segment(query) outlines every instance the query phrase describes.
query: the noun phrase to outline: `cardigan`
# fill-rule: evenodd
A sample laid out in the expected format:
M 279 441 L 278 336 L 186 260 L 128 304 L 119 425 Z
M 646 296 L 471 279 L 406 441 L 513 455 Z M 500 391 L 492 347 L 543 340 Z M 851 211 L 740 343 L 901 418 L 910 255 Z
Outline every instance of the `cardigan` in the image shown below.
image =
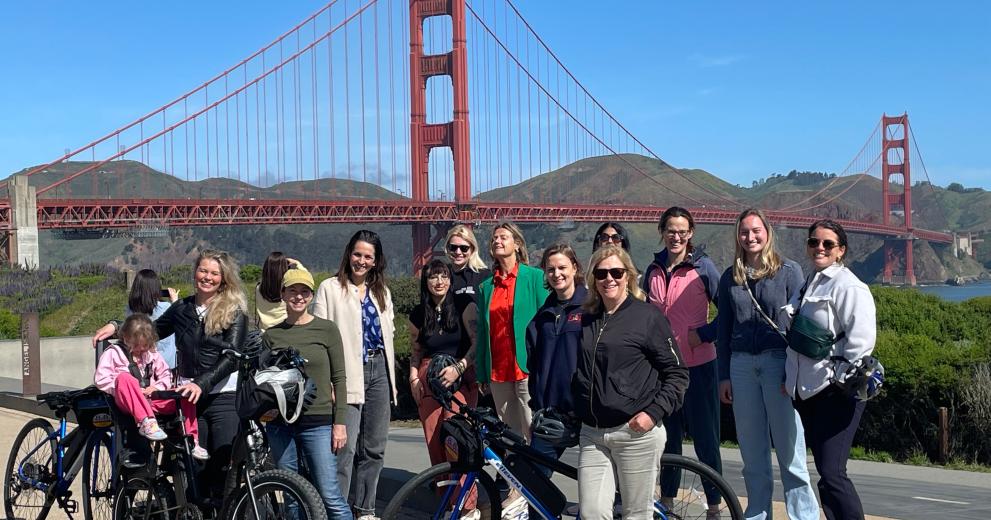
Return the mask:
M 349 281 L 346 289 L 342 288 L 336 276 L 323 280 L 317 289 L 313 302 L 312 314 L 317 317 L 333 321 L 340 331 L 344 349 L 348 404 L 359 405 L 365 402 L 364 387 L 362 309 L 357 287 Z M 388 287 L 386 293 L 386 305 L 383 309 L 373 294 L 371 299 L 380 317 L 385 349 L 387 369 L 390 385 L 392 402 L 396 404 L 397 394 L 395 382 L 394 323 L 394 307 Z
M 538 310 L 545 302 L 549 293 L 544 286 L 543 270 L 519 263 L 517 277 L 513 299 L 513 331 L 517 363 L 523 373 L 528 375 L 527 362 L 526 329 Z M 481 282 L 479 289 L 478 329 L 476 355 L 476 372 L 479 383 L 489 383 L 491 378 L 491 360 L 489 326 L 489 310 L 493 289 L 493 277 L 490 276 Z

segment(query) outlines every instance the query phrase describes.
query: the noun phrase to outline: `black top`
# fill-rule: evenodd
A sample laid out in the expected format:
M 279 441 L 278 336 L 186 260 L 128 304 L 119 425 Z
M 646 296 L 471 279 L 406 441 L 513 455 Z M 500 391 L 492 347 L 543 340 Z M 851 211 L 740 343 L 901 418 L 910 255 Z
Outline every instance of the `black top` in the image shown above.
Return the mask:
M 457 295 L 468 295 L 477 306 L 478 303 L 477 299 L 479 291 L 479 286 L 482 281 L 491 276 L 491 271 L 485 267 L 477 273 L 467 266 L 460 271 L 455 271 L 452 280 L 452 291 Z
M 454 330 L 442 330 L 437 333 L 427 335 L 424 327 L 425 307 L 421 302 L 412 311 L 410 315 L 410 321 L 418 330 L 417 342 L 422 346 L 424 357 L 431 357 L 437 354 L 447 354 L 459 359 L 464 356 L 471 344 L 471 339 L 464 324 L 464 313 L 467 306 L 474 305 L 470 295 L 455 296 L 455 309 L 459 318 L 455 323 Z

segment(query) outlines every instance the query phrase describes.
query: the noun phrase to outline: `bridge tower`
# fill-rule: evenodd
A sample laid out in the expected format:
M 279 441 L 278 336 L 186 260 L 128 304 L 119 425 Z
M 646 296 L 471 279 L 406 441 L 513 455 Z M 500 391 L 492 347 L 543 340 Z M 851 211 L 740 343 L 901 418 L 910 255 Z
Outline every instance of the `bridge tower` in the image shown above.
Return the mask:
M 429 202 L 428 172 L 430 151 L 437 147 L 450 147 L 454 165 L 455 203 L 462 207 L 471 201 L 466 37 L 465 0 L 410 0 L 410 11 L 411 155 L 412 200 L 419 202 Z M 427 124 L 426 119 L 426 85 L 428 78 L 436 76 L 450 76 L 453 92 L 453 118 L 445 123 Z M 453 43 L 449 53 L 437 55 L 423 55 L 423 25 L 426 18 L 443 15 L 451 16 Z M 436 234 L 431 236 L 431 224 L 413 224 L 413 261 L 414 275 L 433 255 L 434 246 L 446 234 L 447 228 L 442 224 L 437 225 Z
M 900 209 L 904 215 L 905 238 L 884 240 L 884 267 L 881 281 L 887 284 L 892 282 L 894 267 L 897 262 L 895 247 L 901 245 L 904 249 L 904 283 L 914 286 L 916 282 L 914 270 L 913 249 L 914 241 L 912 219 L 910 160 L 909 147 L 909 134 L 910 130 L 907 113 L 899 116 L 882 115 L 882 167 L 881 171 L 882 191 L 882 217 L 884 226 L 891 225 L 892 209 Z M 902 193 L 892 193 L 890 181 L 893 175 L 900 175 L 903 187 Z M 894 132 L 889 132 L 889 127 L 896 127 Z M 890 138 L 893 135 L 900 135 L 899 139 Z

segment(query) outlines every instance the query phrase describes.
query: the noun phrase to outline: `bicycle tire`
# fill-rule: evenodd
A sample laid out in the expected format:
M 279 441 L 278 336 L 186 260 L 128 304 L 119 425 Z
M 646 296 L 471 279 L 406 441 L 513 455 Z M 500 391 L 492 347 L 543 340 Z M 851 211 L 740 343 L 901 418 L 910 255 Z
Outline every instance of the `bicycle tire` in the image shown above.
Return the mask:
M 55 431 L 48 419 L 36 418 L 29 421 L 16 436 L 7 461 L 4 477 L 4 507 L 7 518 L 42 520 L 46 518 L 55 500 L 54 494 L 49 495 L 37 488 L 23 486 L 17 473 L 21 462 L 35 447 L 39 448 L 31 457 L 25 472 L 49 484 L 54 484 L 57 480 L 54 466 L 57 443 L 54 438 L 49 438 Z M 30 516 L 20 508 L 37 509 L 37 516 Z M 23 503 L 19 502 L 20 497 L 30 497 Z M 41 446 L 47 442 L 48 446 L 47 451 Z
M 706 483 L 718 490 L 722 499 L 720 505 L 720 518 L 729 518 L 733 520 L 744 520 L 743 511 L 735 492 L 725 479 L 712 468 L 694 459 L 674 454 L 664 454 L 661 459 L 661 468 L 666 468 L 679 470 L 681 474 L 678 496 L 674 498 L 673 503 L 666 515 L 669 520 L 705 519 L 708 507 L 703 487 Z
M 287 508 L 294 499 L 299 505 L 298 520 L 327 520 L 328 516 L 324 503 L 317 490 L 299 474 L 287 470 L 273 469 L 256 474 L 251 480 L 253 491 L 259 507 L 259 514 L 262 520 L 270 520 L 288 518 Z M 229 520 L 255 520 L 254 510 L 251 504 L 251 497 L 247 485 L 242 485 L 225 504 L 221 518 Z
M 115 494 L 113 447 L 113 438 L 109 430 L 96 430 L 91 435 L 86 447 L 86 451 L 84 455 L 82 489 L 82 499 L 83 515 L 86 520 L 111 520 L 113 516 L 113 502 Z
M 444 477 L 451 473 L 451 464 L 446 462 L 434 466 L 422 472 L 404 484 L 389 502 L 382 516 L 382 520 L 396 520 L 405 513 L 415 517 L 422 517 L 428 513 L 433 518 L 448 518 L 444 515 L 448 510 L 448 504 L 440 503 L 441 491 L 436 484 L 455 485 L 453 497 L 460 493 L 461 482 L 456 483 Z M 480 510 L 485 510 L 489 513 L 482 512 L 481 518 L 500 519 L 502 512 L 501 498 L 493 478 L 487 472 L 480 470 L 477 474 L 476 486 L 480 485 L 476 507 Z
M 175 502 L 174 497 L 169 497 L 167 491 L 163 493 L 163 487 L 150 483 L 142 478 L 134 478 L 120 485 L 113 501 L 112 520 L 171 520 L 175 510 Z

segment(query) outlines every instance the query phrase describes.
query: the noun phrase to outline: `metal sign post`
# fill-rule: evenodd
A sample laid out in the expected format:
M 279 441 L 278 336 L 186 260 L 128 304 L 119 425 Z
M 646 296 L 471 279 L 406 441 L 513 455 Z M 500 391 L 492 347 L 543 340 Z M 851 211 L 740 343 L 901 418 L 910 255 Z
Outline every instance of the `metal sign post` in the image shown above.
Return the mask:
M 20 330 L 22 354 L 22 395 L 37 395 L 41 393 L 41 371 L 40 348 L 39 319 L 38 313 L 34 312 L 21 313 L 21 325 Z

